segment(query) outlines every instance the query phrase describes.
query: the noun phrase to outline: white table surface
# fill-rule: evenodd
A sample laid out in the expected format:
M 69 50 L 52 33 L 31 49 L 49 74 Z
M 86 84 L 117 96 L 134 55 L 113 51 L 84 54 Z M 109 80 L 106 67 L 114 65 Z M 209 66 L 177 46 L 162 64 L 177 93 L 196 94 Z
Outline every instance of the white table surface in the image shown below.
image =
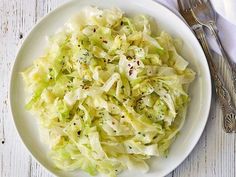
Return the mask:
M 0 0 L 0 159 L 0 177 L 49 177 L 53 176 L 46 171 L 33 159 L 25 148 L 16 132 L 8 107 L 8 85 L 10 74 L 10 69 L 15 59 L 16 53 L 18 48 L 21 44 L 23 39 L 27 33 L 39 19 L 58 6 L 67 0 Z M 221 127 L 222 114 L 218 103 L 215 97 L 215 93 L 213 95 L 211 111 L 207 125 L 203 134 L 197 145 L 188 157 L 178 168 L 168 175 L 168 177 L 236 177 L 236 138 L 235 134 L 225 134 Z M 229 77 L 227 74 L 223 59 L 216 56 L 218 63 L 225 80 L 229 83 Z M 234 100 L 236 100 L 236 96 L 234 94 Z M 228 84 L 231 89 L 232 85 Z

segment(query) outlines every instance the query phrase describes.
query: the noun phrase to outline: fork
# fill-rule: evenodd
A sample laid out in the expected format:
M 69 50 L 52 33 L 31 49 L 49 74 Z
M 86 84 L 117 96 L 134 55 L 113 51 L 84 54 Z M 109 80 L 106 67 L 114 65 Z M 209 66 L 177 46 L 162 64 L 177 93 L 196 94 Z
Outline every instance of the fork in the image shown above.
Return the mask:
M 209 1 L 209 0 L 206 1 L 202 0 L 191 0 L 190 3 L 192 7 L 194 14 L 193 14 L 196 20 L 201 24 L 210 30 L 212 34 L 215 38 L 218 45 L 221 51 L 223 58 L 225 58 L 227 62 L 227 64 L 231 71 L 232 78 L 235 94 L 236 92 L 236 65 L 235 63 L 231 61 L 224 48 L 222 44 L 218 34 L 218 30 L 216 26 L 216 14 L 212 6 Z
M 189 0 L 177 0 L 180 14 L 181 14 L 192 29 L 195 33 L 201 44 L 207 59 L 211 73 L 212 78 L 214 81 L 216 92 L 218 98 L 222 108 L 223 118 L 223 123 L 222 121 L 223 128 L 226 133 L 231 133 L 235 131 L 236 133 L 236 121 L 235 123 L 236 115 L 236 110 L 233 102 L 232 102 L 230 94 L 223 79 L 216 67 L 213 61 L 213 58 L 209 48 L 203 28 L 203 26 L 199 23 L 194 15 L 193 9 L 190 7 L 190 3 L 191 4 Z

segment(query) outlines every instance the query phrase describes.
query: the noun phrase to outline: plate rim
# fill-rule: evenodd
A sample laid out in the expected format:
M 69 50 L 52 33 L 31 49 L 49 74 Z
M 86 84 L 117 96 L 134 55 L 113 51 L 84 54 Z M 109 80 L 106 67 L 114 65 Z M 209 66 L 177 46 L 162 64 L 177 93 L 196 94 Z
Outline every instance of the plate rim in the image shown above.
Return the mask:
M 52 171 L 47 167 L 43 164 L 40 161 L 31 151 L 24 139 L 22 137 L 19 127 L 18 128 L 15 120 L 16 118 L 13 113 L 12 99 L 12 89 L 13 91 L 12 85 L 13 77 L 16 65 L 16 61 L 18 60 L 20 52 L 22 49 L 26 44 L 27 40 L 30 36 L 40 25 L 44 20 L 53 14 L 59 11 L 69 4 L 74 2 L 76 0 L 70 0 L 65 2 L 64 2 L 54 9 L 39 19 L 27 32 L 21 43 L 18 47 L 15 58 L 10 70 L 10 77 L 8 85 L 8 103 L 9 101 L 8 107 L 12 122 L 19 138 L 24 147 L 26 148 L 30 156 L 51 175 L 57 176 L 57 174 Z M 153 3 L 153 5 L 159 5 L 166 9 L 175 16 L 183 22 L 184 24 L 190 31 L 194 37 L 198 44 L 196 44 L 200 47 L 204 57 L 202 60 L 205 60 L 207 64 L 206 69 L 206 75 L 210 77 L 206 80 L 209 80 L 209 99 L 207 103 L 206 102 L 207 107 L 206 112 L 206 117 L 202 123 L 203 124 L 201 128 L 197 134 L 195 138 L 195 142 L 191 143 L 190 147 L 184 156 L 182 156 L 178 163 L 170 168 L 164 172 L 163 171 L 163 176 L 165 176 L 169 174 L 184 162 L 186 159 L 191 153 L 196 146 L 200 139 L 203 133 L 207 123 L 209 116 L 211 107 L 212 97 L 212 82 L 208 63 L 204 52 L 197 38 L 192 30 L 188 25 L 181 15 L 176 12 L 172 9 L 164 4 L 158 1 L 152 0 L 147 0 L 145 0 L 150 2 L 148 3 Z

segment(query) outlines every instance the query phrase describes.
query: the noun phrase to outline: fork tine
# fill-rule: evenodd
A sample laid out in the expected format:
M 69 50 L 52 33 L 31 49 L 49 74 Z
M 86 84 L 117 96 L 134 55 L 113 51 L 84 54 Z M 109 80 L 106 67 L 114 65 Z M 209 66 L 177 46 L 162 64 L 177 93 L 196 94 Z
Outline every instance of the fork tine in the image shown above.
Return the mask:
M 201 3 L 205 3 L 207 1 L 205 0 L 198 0 L 200 4 Z
M 208 6 L 211 6 L 213 8 L 212 2 L 210 0 L 206 0 L 206 3 L 210 5 Z
M 215 13 L 215 10 L 211 1 L 210 0 L 206 0 L 206 2 L 205 2 L 208 6 L 211 11 L 212 13 L 213 11 L 212 15 L 213 13 L 214 21 L 216 21 L 217 17 Z
M 191 9 L 191 5 L 190 0 L 177 0 L 179 8 L 179 10 L 184 11 L 189 9 L 190 7 Z
M 178 6 L 180 11 L 184 11 L 184 9 L 185 9 L 182 1 L 181 0 L 177 0 Z
M 200 4 L 204 2 L 201 0 L 192 0 L 195 1 L 196 5 L 198 3 L 200 3 Z
M 191 7 L 196 7 L 200 2 L 201 4 L 201 0 L 190 0 Z

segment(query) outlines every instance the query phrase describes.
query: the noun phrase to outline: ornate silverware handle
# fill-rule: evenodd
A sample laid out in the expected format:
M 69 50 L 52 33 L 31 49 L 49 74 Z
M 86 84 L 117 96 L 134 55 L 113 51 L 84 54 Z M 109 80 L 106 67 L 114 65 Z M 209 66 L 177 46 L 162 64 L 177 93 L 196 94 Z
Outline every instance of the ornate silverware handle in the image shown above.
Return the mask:
M 226 133 L 231 133 L 235 131 L 236 131 L 236 121 L 235 123 L 236 115 L 236 109 L 233 102 L 232 101 L 230 94 L 226 87 L 224 82 L 214 63 L 213 64 L 212 55 L 209 49 L 209 48 L 204 31 L 203 30 L 202 26 L 199 25 L 192 29 L 195 31 L 196 35 L 200 42 L 202 46 L 206 56 L 209 66 L 211 73 L 212 78 L 214 81 L 216 92 L 217 95 L 222 108 L 223 116 L 223 123 L 222 121 L 223 129 L 224 129 Z
M 210 30 L 212 34 L 215 38 L 218 45 L 221 51 L 222 55 L 226 60 L 231 71 L 233 84 L 234 86 L 234 91 L 236 94 L 236 65 L 235 63 L 231 61 L 224 48 L 219 37 L 217 27 L 216 27 L 214 22 L 210 23 L 207 26 Z

